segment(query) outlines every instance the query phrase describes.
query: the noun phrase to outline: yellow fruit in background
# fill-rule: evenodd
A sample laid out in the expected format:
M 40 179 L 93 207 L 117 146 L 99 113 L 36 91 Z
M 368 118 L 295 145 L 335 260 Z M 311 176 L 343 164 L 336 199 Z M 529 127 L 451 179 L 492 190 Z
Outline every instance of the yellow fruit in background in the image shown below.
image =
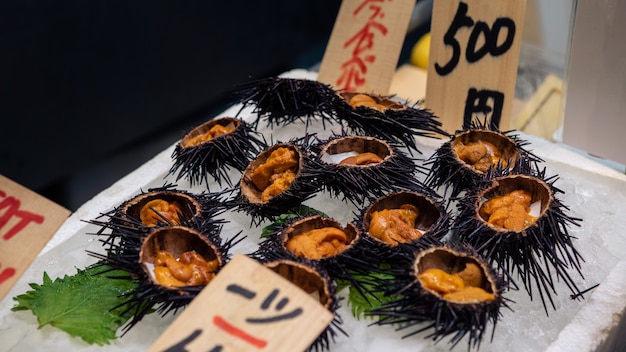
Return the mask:
M 413 48 L 411 52 L 410 63 L 415 66 L 425 69 L 429 68 L 428 67 L 428 61 L 430 45 L 430 33 L 426 33 L 417 41 Z

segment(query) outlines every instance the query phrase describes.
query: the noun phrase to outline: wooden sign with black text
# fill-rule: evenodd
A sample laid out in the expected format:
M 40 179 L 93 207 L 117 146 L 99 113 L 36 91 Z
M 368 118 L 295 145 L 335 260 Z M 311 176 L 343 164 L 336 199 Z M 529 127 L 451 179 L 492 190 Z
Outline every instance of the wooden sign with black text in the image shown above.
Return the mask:
M 490 124 L 504 130 L 510 129 L 511 111 L 515 88 L 526 3 L 526 0 L 508 0 L 504 1 L 482 0 L 434 0 L 431 30 L 431 38 L 426 97 L 426 106 L 434 112 L 442 121 L 444 130 L 451 133 L 468 125 L 474 116 L 482 119 L 486 118 Z
M 201 351 L 228 352 L 265 351 L 280 352 L 305 351 L 333 320 L 333 314 L 307 293 L 271 270 L 242 254 L 237 254 L 185 309 L 151 347 L 149 352 Z

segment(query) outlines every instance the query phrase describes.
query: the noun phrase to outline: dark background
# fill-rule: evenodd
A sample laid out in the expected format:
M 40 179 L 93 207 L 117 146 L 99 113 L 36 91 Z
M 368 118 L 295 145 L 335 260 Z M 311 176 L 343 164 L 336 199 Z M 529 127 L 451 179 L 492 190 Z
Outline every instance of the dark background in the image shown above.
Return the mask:
M 179 139 L 186 131 L 224 109 L 233 101 L 229 93 L 235 85 L 251 79 L 272 76 L 294 68 L 309 68 L 320 63 L 341 2 L 337 0 L 305 1 L 187 1 L 54 0 L 1 0 L 0 8 L 0 173 L 72 210 Z M 425 29 L 407 35 L 401 61 L 407 60 L 410 48 Z

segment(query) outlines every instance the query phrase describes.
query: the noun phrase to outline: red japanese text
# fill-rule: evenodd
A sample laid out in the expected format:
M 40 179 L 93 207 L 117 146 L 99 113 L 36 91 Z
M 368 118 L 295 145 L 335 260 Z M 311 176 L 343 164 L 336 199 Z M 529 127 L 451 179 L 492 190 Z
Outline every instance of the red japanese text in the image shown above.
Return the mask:
M 1 284 L 9 279 L 14 276 L 16 272 L 15 268 L 10 267 L 2 269 L 2 265 L 0 262 L 0 284 Z
M 353 11 L 353 17 L 368 16 L 368 20 L 363 27 L 343 44 L 344 49 L 352 48 L 350 58 L 341 64 L 341 74 L 337 82 L 338 89 L 349 91 L 356 91 L 359 87 L 364 85 L 366 81 L 365 75 L 367 74 L 368 65 L 376 62 L 376 56 L 370 53 L 374 46 L 376 37 L 378 35 L 386 36 L 388 29 L 380 20 L 384 19 L 383 2 L 392 0 L 365 0 Z
M 21 204 L 20 200 L 11 196 L 7 196 L 6 193 L 0 190 L 0 233 L 7 227 L 6 231 L 2 237 L 5 240 L 9 240 L 23 229 L 30 223 L 33 222 L 39 224 L 43 223 L 44 217 L 41 215 L 19 209 Z M 7 226 L 11 222 L 13 226 Z

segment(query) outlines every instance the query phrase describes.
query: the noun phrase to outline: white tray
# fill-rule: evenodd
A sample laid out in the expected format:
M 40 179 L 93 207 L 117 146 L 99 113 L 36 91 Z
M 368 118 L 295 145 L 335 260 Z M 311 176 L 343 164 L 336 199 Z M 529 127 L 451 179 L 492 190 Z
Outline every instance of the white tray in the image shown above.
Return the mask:
M 566 193 L 558 198 L 570 208 L 569 215 L 583 219 L 582 226 L 569 228 L 576 238 L 574 244 L 586 261 L 582 266 L 584 280 L 574 273 L 573 277 L 581 289 L 601 283 L 581 301 L 569 299 L 569 289 L 557 282 L 556 311 L 550 311 L 547 317 L 540 300 L 529 301 L 524 291 L 506 293 L 515 303 L 511 305 L 514 311 L 502 310 L 503 318 L 498 322 L 492 343 L 487 337 L 481 344 L 480 351 L 588 351 L 609 349 L 615 336 L 626 304 L 626 263 L 624 256 L 626 249 L 626 176 L 558 145 L 526 135 L 519 136 L 532 142 L 528 148 L 543 159 L 549 175 L 558 174 L 560 178 L 555 185 Z M 86 254 L 86 250 L 103 252 L 95 236 L 90 236 L 97 228 L 82 221 L 93 219 L 150 187 L 162 186 L 166 181 L 165 177 L 172 164 L 173 145 L 96 196 L 71 215 L 0 304 L 0 351 L 137 351 L 147 349 L 176 316 L 170 315 L 164 317 L 154 314 L 148 316 L 127 334 L 106 346 L 92 346 L 49 326 L 38 330 L 35 316 L 30 311 L 10 312 L 15 303 L 12 298 L 29 290 L 28 282 L 41 283 L 44 270 L 52 278 L 75 273 L 77 268 L 83 268 L 96 260 Z M 331 352 L 396 350 L 401 351 L 449 351 L 450 347 L 446 339 L 436 344 L 425 338 L 425 333 L 402 339 L 404 332 L 398 332 L 389 326 L 370 326 L 371 320 L 355 320 L 344 303 L 339 312 L 344 320 L 343 327 L 350 336 L 340 336 L 331 346 Z M 224 228 L 222 236 L 227 237 L 243 230 L 246 239 L 234 248 L 234 252 L 251 253 L 257 246 L 262 225 L 257 228 L 250 228 L 250 218 L 242 213 L 228 213 L 229 222 Z M 344 224 L 353 220 L 355 208 L 333 199 L 322 193 L 305 204 L 324 211 Z M 286 141 L 303 133 L 303 126 L 298 124 L 269 130 L 261 122 L 260 131 L 275 141 Z M 443 141 L 419 137 L 418 141 L 424 157 L 430 156 Z M 315 74 L 300 69 L 287 73 L 288 77 L 315 79 Z M 184 181 L 177 187 L 192 192 L 203 192 L 205 187 L 191 187 Z M 328 136 L 330 131 L 324 131 L 314 124 L 309 131 L 318 132 L 320 137 Z M 218 116 L 233 116 L 240 108 L 236 105 Z M 452 350 L 467 351 L 467 343 L 463 341 Z M 233 180 L 238 180 L 239 175 L 234 173 Z M 174 176 L 166 179 L 173 183 Z M 218 190 L 216 184 L 210 190 Z

